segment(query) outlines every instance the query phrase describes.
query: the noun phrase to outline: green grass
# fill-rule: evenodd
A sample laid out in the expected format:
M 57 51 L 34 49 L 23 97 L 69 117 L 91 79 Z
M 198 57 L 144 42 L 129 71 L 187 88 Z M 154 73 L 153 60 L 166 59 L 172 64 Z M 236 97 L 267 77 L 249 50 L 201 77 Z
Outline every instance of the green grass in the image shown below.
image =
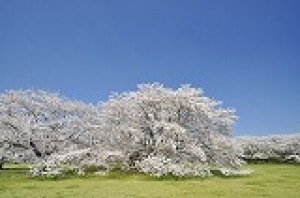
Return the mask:
M 63 198 L 70 197 L 82 197 L 86 198 L 95 197 L 116 197 L 121 198 L 128 197 L 155 198 L 162 197 L 160 198 L 170 197 L 174 198 L 189 197 L 228 197 L 232 198 L 237 197 L 241 198 L 248 197 L 268 197 L 277 198 L 288 197 L 295 198 L 300 197 L 300 166 L 289 164 L 251 164 L 246 167 L 256 171 L 251 175 L 244 177 L 236 177 L 224 178 L 216 176 L 208 178 L 197 178 L 178 180 L 171 178 L 158 180 L 141 174 L 120 174 L 116 172 L 106 177 L 95 176 L 77 177 L 72 177 L 58 180 L 50 179 L 34 179 L 29 177 L 24 169 L 24 165 L 6 166 L 7 169 L 0 171 L 0 197 L 7 198 L 13 197 L 26 198 L 59 197 Z

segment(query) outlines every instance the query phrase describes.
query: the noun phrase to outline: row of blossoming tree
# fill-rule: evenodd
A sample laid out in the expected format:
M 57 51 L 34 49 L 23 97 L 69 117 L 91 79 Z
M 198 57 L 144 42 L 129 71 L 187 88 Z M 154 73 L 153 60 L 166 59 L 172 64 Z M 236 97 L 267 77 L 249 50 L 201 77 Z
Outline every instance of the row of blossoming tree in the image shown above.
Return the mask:
M 293 162 L 300 163 L 300 134 L 292 134 L 288 135 L 274 135 L 258 137 L 236 137 L 237 142 L 242 150 L 242 155 L 240 156 L 243 160 L 251 162 Z
M 226 175 L 242 173 L 238 169 L 242 164 L 243 150 L 249 150 L 246 144 L 240 144 L 250 141 L 236 141 L 232 136 L 231 128 L 236 118 L 234 110 L 222 108 L 221 103 L 204 96 L 202 90 L 184 85 L 175 90 L 166 88 L 159 83 L 138 85 L 137 91 L 111 95 L 108 101 L 93 105 L 77 101 L 73 101 L 54 93 L 50 93 L 40 90 L 11 90 L 0 95 L 0 168 L 5 161 L 16 162 L 25 162 L 33 165 L 30 172 L 34 175 L 44 175 L 51 176 L 64 174 L 64 167 L 72 167 L 81 174 L 90 167 L 94 167 L 98 170 L 109 171 L 117 167 L 124 171 L 133 170 L 158 176 L 166 175 L 187 176 L 210 176 L 213 168 Z M 299 149 L 299 143 L 293 149 Z

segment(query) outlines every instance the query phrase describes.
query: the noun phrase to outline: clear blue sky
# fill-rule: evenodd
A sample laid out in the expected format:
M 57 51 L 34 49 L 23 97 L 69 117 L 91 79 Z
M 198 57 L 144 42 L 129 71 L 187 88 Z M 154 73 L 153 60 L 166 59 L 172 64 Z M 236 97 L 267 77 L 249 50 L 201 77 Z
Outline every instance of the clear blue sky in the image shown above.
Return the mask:
M 109 0 L 105 1 L 97 0 L 53 0 L 49 1 L 31 0 L 0 0 L 0 91 L 11 89 L 39 88 L 51 91 L 59 91 L 67 97 L 94 103 L 100 100 L 106 100 L 111 91 L 121 92 L 135 89 L 137 83 L 148 82 L 159 82 L 174 88 L 184 83 L 190 83 L 193 87 L 202 87 L 207 96 L 224 101 L 224 106 L 235 107 L 240 118 L 235 127 L 235 135 L 262 135 L 274 133 L 295 133 L 300 131 L 300 0 L 210 0 L 204 1 L 194 0 Z

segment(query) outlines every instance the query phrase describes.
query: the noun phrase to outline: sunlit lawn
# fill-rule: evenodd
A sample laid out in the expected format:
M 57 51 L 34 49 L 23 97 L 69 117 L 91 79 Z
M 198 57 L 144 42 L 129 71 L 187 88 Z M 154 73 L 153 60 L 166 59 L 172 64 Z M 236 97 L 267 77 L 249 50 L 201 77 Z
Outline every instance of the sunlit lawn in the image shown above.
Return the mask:
M 120 198 L 125 197 L 139 197 L 143 198 L 150 197 L 159 197 L 163 198 L 168 197 L 225 197 L 237 197 L 241 198 L 246 197 L 276 197 L 284 198 L 288 197 L 295 198 L 300 197 L 300 166 L 288 164 L 257 164 L 246 166 L 256 171 L 252 175 L 244 177 L 226 178 L 215 176 L 203 179 L 199 178 L 195 179 L 175 180 L 174 178 L 161 180 L 154 179 L 146 176 L 134 174 L 123 174 L 115 173 L 107 177 L 96 176 L 74 177 L 56 180 L 42 179 L 33 179 L 26 175 L 26 170 L 19 167 L 6 166 L 5 170 L 0 171 L 0 198 L 15 197 L 25 198 L 58 197 L 116 197 Z

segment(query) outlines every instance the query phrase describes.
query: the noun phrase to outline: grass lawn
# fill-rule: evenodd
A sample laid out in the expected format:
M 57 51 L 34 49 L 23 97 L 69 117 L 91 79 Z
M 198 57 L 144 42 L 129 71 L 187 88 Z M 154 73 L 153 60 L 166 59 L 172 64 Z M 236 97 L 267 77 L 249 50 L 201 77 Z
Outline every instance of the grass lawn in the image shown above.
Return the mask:
M 246 167 L 256 171 L 251 175 L 244 177 L 224 178 L 216 176 L 208 178 L 187 179 L 183 180 L 168 179 L 160 180 L 137 174 L 119 174 L 115 173 L 106 177 L 95 176 L 77 177 L 56 180 L 46 179 L 34 179 L 27 176 L 25 170 L 17 166 L 14 167 L 11 165 L 5 167 L 8 169 L 0 171 L 0 197 L 7 198 L 13 197 L 26 198 L 59 197 L 82 197 L 86 198 L 93 197 L 115 197 L 120 198 L 129 197 L 133 198 L 138 197 L 145 198 L 149 197 L 154 198 L 160 197 L 163 198 L 170 197 L 174 198 L 189 197 L 236 197 L 240 198 L 249 197 L 295 198 L 300 197 L 300 166 L 288 164 L 253 164 Z

